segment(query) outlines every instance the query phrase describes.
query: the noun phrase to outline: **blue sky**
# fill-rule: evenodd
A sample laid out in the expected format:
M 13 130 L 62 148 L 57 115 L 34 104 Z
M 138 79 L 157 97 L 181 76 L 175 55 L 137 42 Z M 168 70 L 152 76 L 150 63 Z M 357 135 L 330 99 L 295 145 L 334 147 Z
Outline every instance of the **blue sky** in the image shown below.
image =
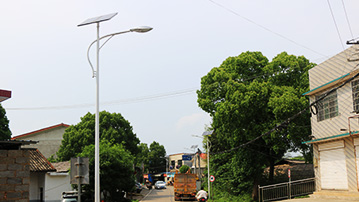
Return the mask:
M 13 135 L 18 135 L 61 123 L 77 124 L 86 113 L 95 111 L 95 81 L 86 57 L 86 51 L 89 44 L 96 39 L 96 25 L 77 27 L 78 24 L 89 18 L 111 13 L 119 12 L 112 20 L 102 23 L 100 29 L 101 35 L 127 30 L 139 26 L 152 26 L 153 30 L 145 34 L 129 33 L 114 37 L 102 48 L 100 58 L 100 110 L 121 113 L 131 124 L 135 132 L 142 142 L 150 144 L 154 140 L 165 146 L 168 154 L 183 152 L 190 152 L 191 145 L 201 145 L 201 139 L 191 136 L 202 134 L 211 121 L 210 117 L 198 107 L 195 90 L 200 88 L 200 79 L 214 67 L 218 67 L 228 56 L 236 56 L 245 51 L 260 51 L 271 60 L 276 55 L 283 51 L 296 55 L 303 55 L 315 63 L 319 63 L 347 48 L 346 41 L 359 36 L 359 27 L 355 24 L 358 18 L 359 1 L 353 0 L 310 0 L 245 0 L 241 1 L 229 0 L 191 0 L 172 1 L 158 0 L 154 1 L 136 0 L 127 1 L 119 0 L 96 1 L 92 0 L 53 0 L 49 1 L 41 0 L 26 1 L 20 0 L 3 2 L 0 9 L 1 31 L 0 89 L 12 90 L 12 98 L 2 103 L 7 113 Z M 91 51 L 91 60 L 95 62 L 95 53 Z

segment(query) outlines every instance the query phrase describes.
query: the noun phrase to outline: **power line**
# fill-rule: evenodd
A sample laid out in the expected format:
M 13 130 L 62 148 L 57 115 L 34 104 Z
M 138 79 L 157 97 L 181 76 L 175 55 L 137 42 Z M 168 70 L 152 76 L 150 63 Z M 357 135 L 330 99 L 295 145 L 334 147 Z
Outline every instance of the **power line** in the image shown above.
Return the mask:
M 104 106 L 113 105 L 131 104 L 134 103 L 143 102 L 155 100 L 163 99 L 181 96 L 187 95 L 196 92 L 197 88 L 191 88 L 193 89 L 188 89 L 172 92 L 160 94 L 138 97 L 126 99 L 111 101 L 105 102 L 103 102 L 100 104 Z M 6 110 L 54 110 L 69 109 L 82 108 L 86 108 L 94 106 L 94 104 L 87 103 L 87 104 L 66 105 L 62 106 L 57 106 L 37 107 L 32 107 L 12 108 L 6 108 Z
M 296 45 L 306 49 L 315 53 L 322 56 L 327 58 L 327 56 L 321 53 L 303 45 L 283 35 L 271 30 L 268 28 L 258 23 L 257 23 L 250 19 L 241 15 L 234 11 L 226 7 L 221 4 L 218 3 L 213 0 L 207 0 L 214 4 L 237 16 L 240 17 L 245 20 L 263 29 L 280 37 Z
M 309 109 L 314 106 L 319 102 L 321 101 L 330 94 L 338 89 L 342 88 L 345 85 L 354 79 L 359 76 L 359 72 L 352 77 L 340 85 L 325 93 L 324 96 L 323 96 L 310 104 L 309 107 L 307 107 L 289 118 L 279 124 L 270 130 L 245 143 L 239 145 L 239 146 L 226 150 L 218 152 L 211 152 L 210 155 L 212 155 L 226 153 L 236 150 L 240 148 L 248 145 L 265 136 L 266 136 L 279 129 L 285 127 L 293 120 L 297 117 L 305 112 Z
M 344 11 L 348 25 L 352 38 L 354 38 L 350 24 L 347 13 L 345 5 L 343 0 L 342 1 L 342 3 Z
M 336 22 L 333 11 L 331 7 L 330 1 L 328 0 L 327 1 L 328 5 L 331 13 L 334 24 L 336 28 L 337 33 L 339 38 L 340 43 L 343 49 L 344 51 L 345 49 L 345 48 L 342 42 L 342 39 L 340 34 L 339 29 Z

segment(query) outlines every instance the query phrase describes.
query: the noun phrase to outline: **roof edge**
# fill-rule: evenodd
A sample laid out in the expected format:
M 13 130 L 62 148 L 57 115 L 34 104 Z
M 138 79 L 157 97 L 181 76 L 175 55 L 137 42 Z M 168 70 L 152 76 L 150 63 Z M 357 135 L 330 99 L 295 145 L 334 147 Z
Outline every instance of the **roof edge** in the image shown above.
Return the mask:
M 359 134 L 359 131 L 354 131 L 350 133 L 348 133 L 340 134 L 327 137 L 316 139 L 308 141 L 302 142 L 302 144 L 310 144 L 322 142 L 338 139 L 350 136 L 354 134 Z
M 48 127 L 34 131 L 20 135 L 16 136 L 11 138 L 11 140 L 15 140 L 15 139 L 27 136 L 41 132 L 48 130 L 49 130 L 59 127 L 63 126 L 65 127 L 69 127 L 70 125 L 62 123 L 60 124 L 59 124 Z

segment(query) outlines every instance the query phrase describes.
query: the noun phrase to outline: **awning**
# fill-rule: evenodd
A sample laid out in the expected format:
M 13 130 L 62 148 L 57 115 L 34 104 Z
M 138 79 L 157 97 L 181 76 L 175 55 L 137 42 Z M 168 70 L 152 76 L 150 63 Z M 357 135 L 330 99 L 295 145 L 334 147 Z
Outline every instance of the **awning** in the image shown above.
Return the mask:
M 11 91 L 3 90 L 0 89 L 0 102 L 1 102 L 9 98 L 11 98 Z
M 333 140 L 340 139 L 354 135 L 356 136 L 359 135 L 359 131 L 354 131 L 350 133 L 348 133 L 340 134 L 332 136 L 321 138 L 315 139 L 308 141 L 302 142 L 302 144 L 308 144 L 319 143 Z

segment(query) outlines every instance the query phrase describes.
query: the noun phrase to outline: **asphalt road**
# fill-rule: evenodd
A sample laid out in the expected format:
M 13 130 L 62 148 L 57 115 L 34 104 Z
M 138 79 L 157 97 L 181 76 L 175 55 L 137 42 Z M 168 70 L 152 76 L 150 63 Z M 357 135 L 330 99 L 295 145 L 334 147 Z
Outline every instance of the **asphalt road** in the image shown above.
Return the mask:
M 146 196 L 140 201 L 142 202 L 175 202 L 174 197 L 174 195 L 173 186 L 167 186 L 167 189 L 154 189 L 150 190 Z

